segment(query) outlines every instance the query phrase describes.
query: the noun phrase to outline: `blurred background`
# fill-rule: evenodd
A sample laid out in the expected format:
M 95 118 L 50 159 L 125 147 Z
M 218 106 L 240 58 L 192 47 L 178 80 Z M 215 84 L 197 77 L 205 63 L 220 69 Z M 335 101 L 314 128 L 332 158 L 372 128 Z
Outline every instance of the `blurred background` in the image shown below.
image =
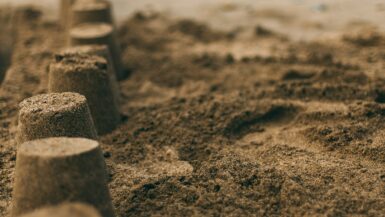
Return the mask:
M 114 3 L 117 20 L 121 21 L 135 11 L 142 10 L 150 10 L 163 12 L 173 16 L 193 18 L 199 21 L 207 22 L 217 28 L 228 29 L 243 26 L 247 27 L 262 23 L 267 27 L 278 32 L 282 32 L 300 40 L 312 38 L 320 36 L 331 35 L 347 29 L 362 25 L 373 25 L 385 31 L 385 0 L 372 0 L 368 1 L 356 0 L 260 0 L 110 0 Z M 0 0 L 0 5 L 6 4 L 10 5 L 33 4 L 41 7 L 46 11 L 47 19 L 56 19 L 59 0 Z

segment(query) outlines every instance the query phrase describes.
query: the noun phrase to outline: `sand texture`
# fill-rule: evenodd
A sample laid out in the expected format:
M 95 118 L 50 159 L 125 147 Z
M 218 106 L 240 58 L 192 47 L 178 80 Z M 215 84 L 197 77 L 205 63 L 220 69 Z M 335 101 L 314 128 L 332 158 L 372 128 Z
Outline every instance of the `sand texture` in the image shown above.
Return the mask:
M 268 28 L 262 24 L 249 28 L 235 28 L 231 30 L 219 30 L 204 23 L 182 18 L 172 18 L 162 13 L 146 11 L 136 13 L 121 24 L 118 32 L 124 68 L 131 75 L 120 83 L 122 120 L 117 129 L 99 138 L 109 173 L 109 187 L 117 216 L 371 216 L 384 216 L 385 209 L 385 34 L 368 23 L 354 23 L 332 37 L 320 37 L 307 41 L 295 41 L 285 33 Z M 39 12 L 28 9 L 19 17 L 26 18 L 17 28 L 18 35 L 13 55 L 13 64 L 9 69 L 0 91 L 0 216 L 8 216 L 11 202 L 12 183 L 16 157 L 15 134 L 19 101 L 34 95 L 47 92 L 48 66 L 53 60 L 53 55 L 63 47 L 65 39 L 57 23 L 39 21 Z M 274 16 L 275 21 L 289 25 L 295 18 L 276 11 L 268 11 L 254 16 Z M 322 30 L 322 25 L 301 27 Z

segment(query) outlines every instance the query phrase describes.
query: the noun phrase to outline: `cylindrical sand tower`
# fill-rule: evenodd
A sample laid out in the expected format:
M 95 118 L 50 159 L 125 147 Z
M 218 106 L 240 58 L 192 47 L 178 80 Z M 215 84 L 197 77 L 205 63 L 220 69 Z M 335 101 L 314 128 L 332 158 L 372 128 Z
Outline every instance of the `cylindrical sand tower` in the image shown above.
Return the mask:
M 107 2 L 104 0 L 60 0 L 60 7 L 59 18 L 59 22 L 64 29 L 67 30 L 70 28 L 72 20 L 72 14 L 73 8 L 75 3 L 80 5 L 85 4 L 90 4 L 98 2 Z
M 109 192 L 107 185 L 105 164 L 101 149 L 97 141 L 81 138 L 58 137 L 39 140 L 30 141 L 20 145 L 17 154 L 13 195 L 13 201 L 12 216 L 14 217 L 31 212 L 42 207 L 58 205 L 64 202 L 80 202 L 92 205 L 101 213 L 103 217 L 114 217 L 114 213 Z
M 120 115 L 117 103 L 113 93 L 112 85 L 108 71 L 108 65 L 106 60 L 102 57 L 79 54 L 71 54 L 67 55 L 57 55 L 55 63 L 51 64 L 49 76 L 49 83 L 48 88 L 50 93 L 57 92 L 75 92 L 84 95 L 87 99 L 98 134 L 105 134 L 110 132 L 115 129 L 120 122 Z
M 71 27 L 74 27 L 80 24 L 85 23 L 106 23 L 115 26 L 113 17 L 112 12 L 111 3 L 110 3 L 106 1 L 77 1 L 73 6 L 71 12 Z
M 82 46 L 78 46 L 66 48 L 65 48 L 58 54 L 63 56 L 68 55 L 81 54 L 94 55 L 102 57 L 106 59 L 108 63 L 108 70 L 112 87 L 113 88 L 113 92 L 117 102 L 120 102 L 120 90 L 118 82 L 116 76 L 117 78 L 117 73 L 114 66 L 111 55 L 107 46 L 105 45 L 84 45 Z
M 118 76 L 117 75 L 118 80 L 121 80 L 127 76 L 125 71 L 123 69 L 121 57 L 121 51 L 114 31 L 114 27 L 110 24 L 102 23 L 86 23 L 78 25 L 70 30 L 69 35 L 69 46 L 88 45 L 94 44 L 99 45 L 107 45 L 111 53 L 113 64 Z
M 97 135 L 90 111 L 85 97 L 79 94 L 67 92 L 65 93 L 56 93 L 39 95 L 26 99 L 20 103 L 19 118 L 17 137 L 18 144 L 28 141 L 38 139 L 52 137 L 82 137 L 92 139 L 96 139 Z

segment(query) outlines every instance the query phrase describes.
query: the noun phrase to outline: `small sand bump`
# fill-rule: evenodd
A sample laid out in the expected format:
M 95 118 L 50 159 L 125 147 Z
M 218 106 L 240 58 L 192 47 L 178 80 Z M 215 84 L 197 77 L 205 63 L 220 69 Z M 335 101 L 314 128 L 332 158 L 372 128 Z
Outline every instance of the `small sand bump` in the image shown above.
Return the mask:
M 70 32 L 71 36 L 78 38 L 88 38 L 101 37 L 105 37 L 109 35 L 113 32 L 113 27 L 110 25 L 102 23 L 98 23 L 96 24 L 81 24 L 73 28 L 72 28 Z

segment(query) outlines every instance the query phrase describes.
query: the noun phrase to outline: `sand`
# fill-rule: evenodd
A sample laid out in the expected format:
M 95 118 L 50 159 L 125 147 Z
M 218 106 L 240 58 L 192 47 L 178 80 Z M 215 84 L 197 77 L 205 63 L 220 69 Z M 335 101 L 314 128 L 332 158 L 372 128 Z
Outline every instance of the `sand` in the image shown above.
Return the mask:
M 11 217 L 23 215 L 48 206 L 56 206 L 61 204 L 71 202 L 79 202 L 93 205 L 104 217 L 115 217 L 107 184 L 107 177 L 105 163 L 99 143 L 97 141 L 81 138 L 57 137 L 25 142 L 19 146 L 17 155 L 15 172 L 12 211 Z
M 69 217 L 67 216 L 76 217 L 100 217 L 100 214 L 93 208 L 87 205 L 79 203 L 70 203 L 59 206 L 49 207 L 44 208 L 22 216 L 23 217 L 49 217 L 53 216 L 62 217 Z
M 19 104 L 18 129 L 16 139 L 19 145 L 20 144 L 27 141 L 50 137 L 60 137 L 64 136 L 71 137 L 81 137 L 93 139 L 97 139 L 97 133 L 86 98 L 80 94 L 72 93 L 54 93 L 52 94 L 43 94 L 28 98 Z
M 294 40 L 289 35 L 261 24 L 248 28 L 218 30 L 202 23 L 182 18 L 170 18 L 167 14 L 145 11 L 135 14 L 120 25 L 119 35 L 125 69 L 130 72 L 130 77 L 120 82 L 122 98 L 123 123 L 111 133 L 100 138 L 110 177 L 109 185 L 116 213 L 120 216 L 350 216 L 381 216 L 385 211 L 385 174 L 384 111 L 385 93 L 384 62 L 385 35 L 371 24 L 358 23 L 330 37 L 318 37 L 307 42 Z M 55 52 L 62 47 L 63 35 L 55 23 L 44 23 L 29 19 L 19 29 L 18 42 L 14 50 L 13 63 L 1 88 L 0 141 L 0 215 L 8 215 L 11 198 L 12 182 L 15 160 L 14 129 L 16 122 L 18 102 L 29 96 L 46 92 L 47 73 L 46 67 Z M 275 19 L 279 22 L 296 22 L 289 19 Z M 272 16 L 268 12 L 254 16 Z

